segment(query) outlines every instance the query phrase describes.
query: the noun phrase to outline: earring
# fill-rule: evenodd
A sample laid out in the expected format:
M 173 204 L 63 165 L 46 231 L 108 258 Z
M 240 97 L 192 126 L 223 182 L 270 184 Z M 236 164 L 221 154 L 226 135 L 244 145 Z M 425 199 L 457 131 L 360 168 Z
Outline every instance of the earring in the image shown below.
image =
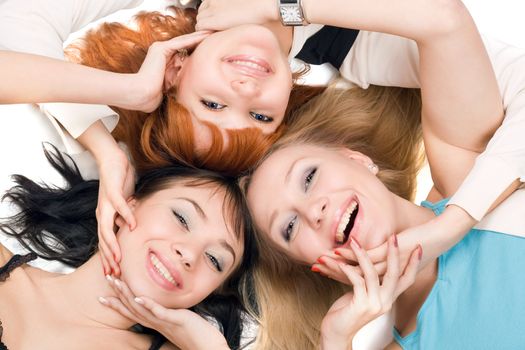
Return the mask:
M 177 49 L 177 54 L 180 58 L 182 62 L 188 55 L 188 50 L 186 49 L 180 49 L 178 51 Z
M 378 174 L 377 173 L 379 170 L 378 166 L 374 163 L 372 163 L 368 165 L 368 170 L 374 174 Z

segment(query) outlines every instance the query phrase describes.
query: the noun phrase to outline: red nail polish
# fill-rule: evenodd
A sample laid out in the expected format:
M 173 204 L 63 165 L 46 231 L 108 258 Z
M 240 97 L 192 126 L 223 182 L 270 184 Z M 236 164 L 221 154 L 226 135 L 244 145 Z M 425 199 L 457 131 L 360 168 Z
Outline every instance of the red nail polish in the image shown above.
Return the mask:
M 315 266 L 312 266 L 311 269 L 311 271 L 316 272 L 320 272 L 320 271 L 319 267 Z
M 323 258 L 321 257 L 320 256 L 317 260 L 317 263 L 321 264 L 325 264 L 325 262 Z
M 335 250 L 334 253 L 335 254 L 339 256 L 341 256 L 341 253 L 337 250 Z
M 397 248 L 398 247 L 398 243 L 397 236 L 395 233 L 393 236 L 394 244 L 394 246 Z
M 420 245 L 418 245 L 418 256 L 419 260 L 422 260 L 423 250 L 422 251 L 422 246 Z
M 359 249 L 361 249 L 361 245 L 360 244 L 357 240 L 356 238 L 352 237 L 351 236 L 351 240 L 356 244 Z

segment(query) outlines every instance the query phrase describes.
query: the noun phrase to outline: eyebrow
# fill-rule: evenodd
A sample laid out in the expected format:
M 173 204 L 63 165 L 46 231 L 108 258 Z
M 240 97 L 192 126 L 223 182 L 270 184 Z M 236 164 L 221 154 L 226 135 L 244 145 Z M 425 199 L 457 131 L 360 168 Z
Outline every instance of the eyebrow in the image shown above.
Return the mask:
M 194 208 L 199 215 L 202 219 L 207 221 L 208 219 L 205 213 L 198 203 L 191 199 L 186 197 L 178 197 L 178 199 L 184 200 L 188 202 L 193 205 Z
M 302 157 L 297 159 L 292 163 L 285 176 L 284 183 L 287 186 L 290 180 L 290 177 L 297 163 L 306 158 L 307 157 Z M 273 223 L 278 213 L 277 210 L 274 210 L 270 217 L 269 224 L 269 232 L 271 232 L 271 228 L 273 227 Z
M 223 239 L 219 242 L 221 246 L 222 247 L 227 250 L 231 253 L 234 259 L 235 262 L 236 260 L 236 255 L 234 250 L 231 245 L 224 240 Z

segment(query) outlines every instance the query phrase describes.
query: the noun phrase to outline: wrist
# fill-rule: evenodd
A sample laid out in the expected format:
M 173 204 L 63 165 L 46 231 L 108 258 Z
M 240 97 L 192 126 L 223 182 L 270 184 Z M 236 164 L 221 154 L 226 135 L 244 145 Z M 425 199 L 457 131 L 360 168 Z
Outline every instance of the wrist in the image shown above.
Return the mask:
M 348 337 L 342 337 L 344 338 L 333 336 L 321 336 L 321 340 L 320 347 L 321 350 L 351 350 L 352 348 L 352 340 L 354 335 L 352 335 Z

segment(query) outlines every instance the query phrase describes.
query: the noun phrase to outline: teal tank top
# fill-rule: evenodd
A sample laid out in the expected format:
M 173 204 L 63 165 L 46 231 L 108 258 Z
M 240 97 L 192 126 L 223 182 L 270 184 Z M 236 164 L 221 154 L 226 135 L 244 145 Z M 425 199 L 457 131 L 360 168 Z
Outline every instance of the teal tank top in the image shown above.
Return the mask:
M 403 349 L 478 350 L 514 350 L 525 349 L 525 238 L 507 235 L 491 231 L 472 229 L 460 242 L 438 258 L 438 275 L 434 285 L 417 315 L 417 323 L 415 331 L 402 338 L 394 328 L 394 338 Z M 443 200 L 437 203 L 423 202 L 422 206 L 430 208 L 438 215 L 443 211 L 448 200 Z

